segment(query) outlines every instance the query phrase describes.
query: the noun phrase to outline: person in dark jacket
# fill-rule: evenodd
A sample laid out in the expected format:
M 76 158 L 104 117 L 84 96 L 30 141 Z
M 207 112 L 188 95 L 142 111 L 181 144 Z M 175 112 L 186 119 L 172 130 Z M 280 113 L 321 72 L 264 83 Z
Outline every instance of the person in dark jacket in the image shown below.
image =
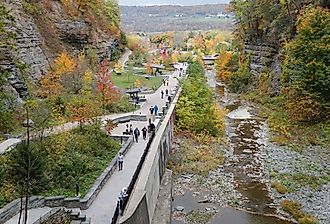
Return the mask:
M 145 127 L 142 129 L 143 139 L 146 140 L 147 134 L 147 128 Z
M 138 144 L 138 138 L 140 134 L 140 132 L 138 128 L 135 128 L 134 133 L 135 139 Z

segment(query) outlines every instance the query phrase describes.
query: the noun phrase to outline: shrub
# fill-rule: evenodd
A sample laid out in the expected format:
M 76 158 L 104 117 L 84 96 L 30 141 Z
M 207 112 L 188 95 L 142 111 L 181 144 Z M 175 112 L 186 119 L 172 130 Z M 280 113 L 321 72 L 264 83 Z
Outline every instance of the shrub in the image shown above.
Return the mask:
M 287 191 L 286 187 L 282 184 L 278 182 L 274 183 L 271 184 L 272 188 L 276 189 L 278 193 L 283 194 L 285 194 Z
M 290 87 L 292 88 L 288 88 L 288 99 L 286 104 L 286 108 L 289 115 L 292 120 L 304 122 L 315 122 L 319 121 L 325 116 L 323 112 L 323 108 L 319 98 L 314 94 L 308 92 L 296 87 Z
M 254 82 L 254 78 L 252 73 L 250 71 L 249 66 L 249 62 L 248 60 L 243 64 L 241 65 L 237 72 L 236 72 L 228 78 L 228 85 L 230 89 L 234 92 L 239 93 L 244 93 L 248 91 L 252 86 Z
M 107 110 L 111 113 L 121 113 L 130 112 L 134 110 L 134 108 L 133 104 L 129 102 L 129 97 L 127 96 L 122 96 L 117 102 L 113 102 L 109 104 L 106 106 Z
M 300 224 L 316 224 L 318 223 L 315 217 L 311 216 L 307 216 L 309 215 L 305 216 L 304 217 L 299 219 L 298 222 Z
M 316 219 L 312 216 L 304 213 L 304 212 L 301 211 L 301 206 L 298 202 L 289 200 L 285 200 L 281 202 L 281 206 L 283 210 L 291 215 L 297 220 L 298 220 L 299 224 L 314 224 L 318 223 Z
M 283 210 L 291 215 L 297 220 L 304 217 L 304 215 L 300 209 L 301 209 L 301 205 L 298 202 L 289 200 L 284 200 L 281 202 L 281 206 Z

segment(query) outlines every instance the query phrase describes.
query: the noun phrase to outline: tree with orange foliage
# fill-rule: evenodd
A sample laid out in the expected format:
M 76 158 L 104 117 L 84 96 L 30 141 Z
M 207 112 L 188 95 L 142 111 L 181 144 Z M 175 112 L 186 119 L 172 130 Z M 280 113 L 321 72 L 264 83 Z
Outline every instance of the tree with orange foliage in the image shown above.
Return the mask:
M 63 87 L 60 81 L 61 81 L 61 77 L 58 74 L 54 73 L 49 73 L 41 78 L 39 84 L 40 82 L 40 90 L 39 95 L 42 97 L 49 98 L 58 96 L 61 91 L 63 88 Z
M 111 76 L 110 65 L 109 61 L 105 60 L 101 62 L 101 64 L 99 69 L 96 75 L 96 85 L 97 89 L 101 96 L 102 108 L 104 110 L 107 103 L 116 101 L 119 97 L 119 94 L 111 80 Z
M 219 57 L 216 62 L 216 74 L 218 79 L 220 80 L 224 80 L 224 81 L 228 80 L 228 79 L 232 73 L 230 69 L 230 68 L 229 64 L 232 57 L 232 53 L 228 51 L 222 51 Z
M 106 132 L 110 135 L 113 130 L 118 126 L 118 124 L 113 122 L 113 121 L 109 119 L 110 120 L 106 120 L 105 129 Z
M 145 66 L 146 70 L 146 73 L 150 75 L 153 75 L 153 70 L 151 66 L 151 63 L 149 62 L 147 62 Z
M 199 34 L 195 36 L 194 41 L 194 47 L 195 49 L 199 49 L 202 53 L 205 53 L 206 49 L 206 46 L 204 38 L 202 34 L 200 32 Z
M 54 62 L 53 71 L 46 75 L 41 78 L 40 83 L 40 95 L 43 97 L 48 97 L 46 98 L 54 97 L 58 96 L 60 92 L 61 92 L 63 88 L 62 79 L 64 75 L 68 75 L 74 71 L 76 67 L 76 63 L 70 57 L 66 52 L 62 52 L 55 60 Z
M 91 99 L 90 97 L 78 96 L 77 97 L 73 99 L 71 103 L 69 104 L 68 108 L 70 115 L 69 117 L 71 121 L 80 123 L 79 124 L 80 128 L 82 128 L 83 124 L 88 122 L 99 115 L 99 105 L 97 101 L 94 100 L 96 99 Z

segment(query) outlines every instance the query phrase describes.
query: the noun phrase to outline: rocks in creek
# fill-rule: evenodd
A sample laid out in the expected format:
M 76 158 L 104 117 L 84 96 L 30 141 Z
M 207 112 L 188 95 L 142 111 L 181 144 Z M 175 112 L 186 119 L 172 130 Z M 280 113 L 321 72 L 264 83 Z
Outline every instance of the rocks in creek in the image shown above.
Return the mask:
M 184 211 L 184 207 L 182 206 L 179 206 L 175 207 L 175 210 L 179 212 L 180 212 Z
M 198 203 L 209 203 L 211 201 L 208 199 L 202 199 L 204 200 L 199 200 Z
M 199 196 L 200 194 L 200 192 L 193 192 L 193 197 Z
M 272 183 L 280 181 L 279 175 L 297 175 L 301 174 L 307 176 L 313 176 L 320 177 L 330 175 L 326 172 L 330 169 L 330 154 L 328 150 L 319 146 L 310 146 L 300 150 L 301 151 L 294 151 L 286 147 L 280 147 L 270 142 L 268 138 L 269 134 L 268 128 L 265 124 L 262 128 L 265 134 L 262 140 L 264 144 L 263 149 L 261 152 L 261 159 L 264 164 L 266 177 L 268 179 L 266 183 L 269 189 L 271 196 L 274 200 L 274 205 L 279 205 L 282 200 L 293 200 L 300 203 L 303 211 L 314 216 L 319 220 L 320 224 L 327 224 L 330 219 L 330 209 L 329 205 L 330 197 L 330 183 L 328 182 L 316 189 L 312 189 L 307 187 L 298 188 L 293 192 L 281 195 L 271 188 Z M 281 210 L 278 210 L 279 213 L 284 214 Z
M 252 154 L 253 153 L 252 150 L 246 149 L 242 151 L 244 152 L 242 153 Z

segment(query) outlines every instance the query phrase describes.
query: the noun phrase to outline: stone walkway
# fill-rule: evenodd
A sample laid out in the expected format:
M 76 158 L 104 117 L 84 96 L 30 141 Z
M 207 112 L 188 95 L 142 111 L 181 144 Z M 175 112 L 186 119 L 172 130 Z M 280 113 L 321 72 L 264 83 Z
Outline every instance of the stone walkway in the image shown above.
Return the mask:
M 110 223 L 116 207 L 118 195 L 123 188 L 128 186 L 136 169 L 147 143 L 147 140 L 143 140 L 141 129 L 148 126 L 148 121 L 133 121 L 128 123 L 132 124 L 134 130 L 137 126 L 141 133 L 138 143 L 134 143 L 127 153 L 124 158 L 123 171 L 115 171 L 91 205 L 87 210 L 82 211 L 82 214 L 92 218 L 92 224 L 103 224 Z M 167 88 L 171 94 L 171 91 L 178 85 L 178 72 L 174 72 L 168 79 L 170 85 L 166 86 L 163 85 L 152 94 L 145 95 L 147 101 L 142 104 L 139 110 L 130 113 L 122 114 L 116 114 L 102 117 L 102 121 L 132 114 L 136 114 L 147 115 L 148 118 L 151 118 L 149 108 L 152 106 L 157 105 L 160 113 L 162 106 L 166 106 L 166 100 L 167 98 L 164 93 L 164 99 L 161 99 L 161 90 L 165 91 Z M 31 209 L 31 219 L 28 223 L 33 223 L 32 221 L 37 219 L 47 213 L 48 209 Z M 126 123 L 121 123 L 112 132 L 113 135 L 122 135 L 126 128 Z M 53 129 L 52 133 L 58 132 L 71 129 L 77 124 L 73 123 L 69 123 L 59 128 Z M 5 223 L 8 224 L 12 224 L 15 217 Z M 154 119 L 155 126 L 159 123 L 160 119 Z

